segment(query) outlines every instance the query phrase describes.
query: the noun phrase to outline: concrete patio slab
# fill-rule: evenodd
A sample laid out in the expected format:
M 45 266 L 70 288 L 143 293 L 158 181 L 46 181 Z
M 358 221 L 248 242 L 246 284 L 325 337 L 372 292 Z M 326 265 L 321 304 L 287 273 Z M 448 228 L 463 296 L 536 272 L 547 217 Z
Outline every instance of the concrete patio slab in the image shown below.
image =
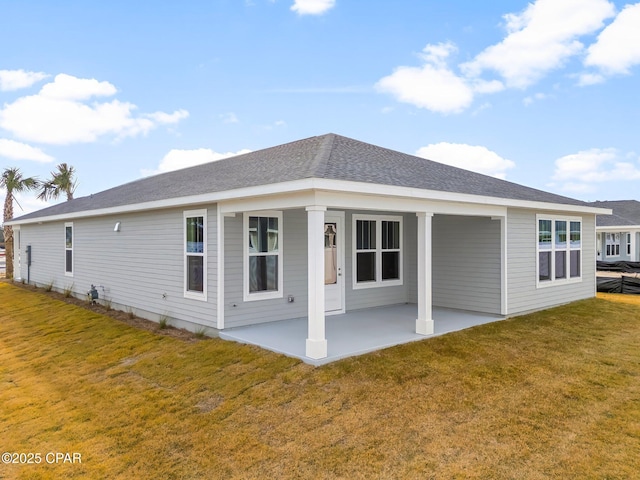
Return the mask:
M 420 340 L 504 319 L 502 316 L 440 308 L 433 308 L 434 328 L 434 335 L 425 336 L 415 333 L 415 321 L 417 317 L 417 306 L 413 304 L 403 304 L 351 311 L 344 314 L 326 317 L 326 335 L 328 347 L 328 357 L 317 360 L 305 357 L 305 343 L 307 336 L 307 317 L 228 329 L 220 332 L 220 338 L 237 342 L 256 345 L 269 350 L 300 359 L 307 363 L 318 366 L 344 358 L 358 355 L 405 343 Z

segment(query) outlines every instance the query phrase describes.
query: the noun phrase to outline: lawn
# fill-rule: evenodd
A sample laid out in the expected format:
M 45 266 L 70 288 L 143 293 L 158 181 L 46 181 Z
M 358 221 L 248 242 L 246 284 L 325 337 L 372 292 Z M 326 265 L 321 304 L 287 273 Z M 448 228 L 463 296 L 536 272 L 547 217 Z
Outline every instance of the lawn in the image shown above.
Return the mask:
M 280 355 L 216 339 L 179 339 L 135 328 L 112 318 L 0 281 L 0 452 L 41 453 L 41 464 L 0 465 L 0 479 L 79 478 L 139 479 L 264 478 L 347 478 L 618 479 L 638 478 L 640 470 L 640 302 L 637 297 L 608 295 L 550 310 L 401 346 L 315 368 Z M 50 452 L 78 454 L 82 463 L 51 463 Z

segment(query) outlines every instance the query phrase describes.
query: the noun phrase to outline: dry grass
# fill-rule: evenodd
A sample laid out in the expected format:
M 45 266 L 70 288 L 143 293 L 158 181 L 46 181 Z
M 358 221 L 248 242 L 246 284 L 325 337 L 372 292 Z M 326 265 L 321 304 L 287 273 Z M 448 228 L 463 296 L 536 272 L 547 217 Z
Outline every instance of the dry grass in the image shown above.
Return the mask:
M 0 450 L 22 452 L 81 452 L 82 465 L 56 465 L 0 466 L 0 478 L 154 478 L 173 479 L 228 478 L 386 478 L 623 479 L 639 477 L 640 460 L 640 303 L 619 295 L 609 295 L 544 312 L 394 348 L 315 369 L 300 362 L 255 348 L 217 340 L 190 342 L 133 328 L 102 315 L 0 282 Z

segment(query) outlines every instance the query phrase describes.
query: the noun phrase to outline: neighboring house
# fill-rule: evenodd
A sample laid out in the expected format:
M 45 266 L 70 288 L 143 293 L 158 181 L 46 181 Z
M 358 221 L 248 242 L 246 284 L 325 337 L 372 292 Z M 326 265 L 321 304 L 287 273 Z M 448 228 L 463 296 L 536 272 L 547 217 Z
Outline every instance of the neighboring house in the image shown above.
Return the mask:
M 590 203 L 593 207 L 611 209 L 613 213 L 612 215 L 598 215 L 596 221 L 597 247 L 597 260 L 613 262 L 619 261 L 640 262 L 640 202 L 633 200 L 624 200 L 620 201 L 599 201 Z
M 162 315 L 172 318 L 172 324 L 196 330 L 205 327 L 220 329 L 301 317 L 308 319 L 307 357 L 326 358 L 325 316 L 356 309 L 406 303 L 417 304 L 416 332 L 427 335 L 433 332 L 432 305 L 509 316 L 595 296 L 596 216 L 611 212 L 578 201 L 332 134 L 327 134 L 219 161 L 149 177 L 32 213 L 11 221 L 16 231 L 16 278 L 42 285 L 54 282 L 54 289 L 72 288 L 77 295 L 84 295 L 93 283 L 101 296 L 118 308 L 133 308 L 137 314 L 157 321 Z M 31 265 L 26 262 L 26 248 L 31 250 Z

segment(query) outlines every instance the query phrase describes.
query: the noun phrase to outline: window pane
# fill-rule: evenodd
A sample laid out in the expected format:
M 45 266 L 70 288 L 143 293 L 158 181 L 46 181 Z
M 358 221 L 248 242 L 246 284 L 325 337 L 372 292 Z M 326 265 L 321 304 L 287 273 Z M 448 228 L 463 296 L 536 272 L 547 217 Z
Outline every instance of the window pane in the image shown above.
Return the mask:
M 249 220 L 249 251 L 253 253 L 253 252 L 257 252 L 258 238 L 258 217 L 250 217 Z
M 400 256 L 399 252 L 382 252 L 382 280 L 396 279 L 400 278 L 399 260 Z
M 204 221 L 203 217 L 188 217 L 186 220 L 186 238 L 187 236 L 186 249 L 187 253 L 204 253 Z
M 551 220 L 539 220 L 539 248 L 546 250 L 551 249 L 551 228 L 552 224 Z
M 278 217 L 249 217 L 249 251 L 255 253 L 278 252 Z
M 367 220 L 356 220 L 356 246 L 357 250 L 361 250 L 376 249 L 376 222 Z
M 325 251 L 324 255 L 325 261 L 325 285 L 337 284 L 337 246 L 336 242 L 337 230 L 337 223 L 325 223 L 324 241 Z
M 73 251 L 71 250 L 66 250 L 65 267 L 65 271 L 71 273 L 72 273 L 73 269 L 73 260 L 72 262 L 73 256 Z
M 571 248 L 577 248 L 581 247 L 581 222 L 570 222 L 570 244 Z
M 268 291 L 278 291 L 278 255 L 262 255 L 249 257 L 249 289 L 250 293 Z
M 278 252 L 278 240 L 279 236 L 278 229 L 278 218 L 274 217 L 269 217 L 267 223 L 267 252 Z
M 203 292 L 203 279 L 204 263 L 203 265 L 204 258 L 201 256 L 187 256 L 187 290 L 199 292 Z
M 555 279 L 561 279 L 566 278 L 566 251 L 556 251 L 555 254 Z
M 566 248 L 567 236 L 567 221 L 555 221 L 555 246 L 558 248 Z
M 72 248 L 72 244 L 73 236 L 72 232 L 74 227 L 68 226 L 65 229 L 66 240 L 65 244 L 66 248 Z
M 376 281 L 375 260 L 375 252 L 367 252 L 365 253 L 357 253 L 357 277 L 356 275 L 357 282 Z
M 551 252 L 539 252 L 539 281 L 551 280 Z
M 580 250 L 570 251 L 570 274 L 571 278 L 580 277 L 581 273 L 581 264 L 580 260 L 581 258 L 581 254 Z
M 382 249 L 400 249 L 400 223 L 396 221 L 382 221 Z

